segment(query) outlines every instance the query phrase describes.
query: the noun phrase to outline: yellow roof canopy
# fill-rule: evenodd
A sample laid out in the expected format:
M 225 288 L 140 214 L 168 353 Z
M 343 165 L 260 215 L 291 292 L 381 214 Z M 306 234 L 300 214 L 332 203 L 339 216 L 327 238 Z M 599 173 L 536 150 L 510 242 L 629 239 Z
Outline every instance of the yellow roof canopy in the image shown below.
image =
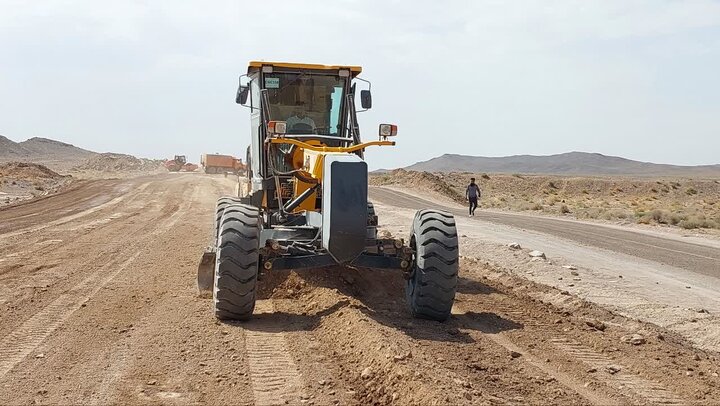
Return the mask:
M 280 62 L 258 61 L 250 61 L 248 67 L 248 72 L 255 69 L 259 69 L 263 66 L 271 66 L 281 68 L 299 69 L 322 70 L 331 70 L 336 71 L 342 69 L 348 69 L 353 77 L 358 75 L 363 69 L 359 66 L 326 65 L 318 64 L 292 63 L 288 62 Z

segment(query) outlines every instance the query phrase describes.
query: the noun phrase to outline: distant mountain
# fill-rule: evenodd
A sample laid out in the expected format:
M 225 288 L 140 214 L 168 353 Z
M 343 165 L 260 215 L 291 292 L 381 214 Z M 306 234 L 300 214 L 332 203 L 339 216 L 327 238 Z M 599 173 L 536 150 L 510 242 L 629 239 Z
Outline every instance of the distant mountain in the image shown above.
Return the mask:
M 22 142 L 15 142 L 3 136 L 0 136 L 0 162 L 8 162 L 13 161 L 39 163 L 45 165 L 54 170 L 63 170 L 77 165 L 86 161 L 90 158 L 98 154 L 66 143 L 45 138 L 35 137 Z
M 81 159 L 85 160 L 97 154 L 97 153 L 77 147 L 67 143 L 45 138 L 34 137 L 20 143 L 16 144 L 28 151 L 31 157 L 39 158 L 62 159 L 70 160 Z
M 624 158 L 604 155 L 596 153 L 574 152 L 546 156 L 520 155 L 504 157 L 481 157 L 452 154 L 447 154 L 425 161 L 417 163 L 403 169 L 418 171 L 437 172 L 470 172 L 540 174 L 581 175 L 589 176 L 598 175 L 628 175 L 651 176 L 720 176 L 720 165 L 684 166 L 640 162 Z
M 0 136 L 0 159 L 15 160 L 28 156 L 29 152 L 17 143 L 1 135 Z

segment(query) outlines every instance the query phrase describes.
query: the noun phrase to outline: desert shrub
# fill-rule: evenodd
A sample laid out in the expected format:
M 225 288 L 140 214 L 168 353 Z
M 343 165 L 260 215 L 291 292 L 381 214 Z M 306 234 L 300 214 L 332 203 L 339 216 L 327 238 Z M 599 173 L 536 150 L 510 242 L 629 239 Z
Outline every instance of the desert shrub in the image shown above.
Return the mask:
M 678 225 L 683 218 L 679 215 L 674 213 L 670 213 L 667 218 L 667 224 L 674 225 Z
M 680 221 L 679 226 L 685 229 L 707 228 L 711 228 L 715 226 L 714 222 L 709 221 L 702 217 L 696 216 L 691 216 L 686 219 Z
M 595 219 L 600 218 L 604 210 L 600 208 L 595 207 L 591 207 L 579 213 L 576 213 L 576 216 L 580 218 L 586 218 Z
M 543 206 L 539 203 L 528 201 L 521 201 L 514 206 L 515 210 L 525 211 L 530 210 L 542 210 Z
M 483 179 L 489 180 L 490 178 L 488 174 L 484 173 L 481 176 L 482 180 Z
M 562 204 L 559 209 L 559 210 L 561 214 L 565 214 L 572 213 L 566 204 Z
M 643 224 L 648 224 L 654 222 L 659 224 L 676 225 L 684 219 L 680 215 L 670 212 L 666 210 L 655 209 L 648 212 L 636 212 L 636 215 L 638 218 L 637 222 Z
M 686 190 L 686 194 L 690 195 L 694 195 L 698 193 L 697 190 L 691 187 Z
M 589 194 L 588 190 L 584 189 L 582 190 L 582 194 Z
M 656 193 L 658 193 L 658 190 L 654 188 L 653 189 L 652 187 L 651 192 Z
M 549 187 L 553 189 L 557 189 L 558 188 L 553 181 L 550 181 L 548 184 Z
M 515 173 L 511 175 L 514 177 L 518 177 L 516 178 L 524 179 L 524 178 L 521 174 Z
M 610 209 L 610 210 L 603 212 L 601 216 L 602 218 L 607 220 L 624 219 L 628 218 L 630 216 L 628 212 L 626 210 L 620 209 Z

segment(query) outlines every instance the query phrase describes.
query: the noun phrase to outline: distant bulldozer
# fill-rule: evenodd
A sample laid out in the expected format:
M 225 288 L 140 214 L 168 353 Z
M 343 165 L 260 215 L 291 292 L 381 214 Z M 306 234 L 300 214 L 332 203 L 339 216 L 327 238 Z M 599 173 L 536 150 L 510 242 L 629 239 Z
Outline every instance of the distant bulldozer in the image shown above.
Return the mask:
M 165 160 L 164 165 L 170 172 L 180 172 L 178 171 L 191 172 L 197 170 L 198 166 L 196 164 L 188 163 L 185 155 L 175 155 L 173 160 Z

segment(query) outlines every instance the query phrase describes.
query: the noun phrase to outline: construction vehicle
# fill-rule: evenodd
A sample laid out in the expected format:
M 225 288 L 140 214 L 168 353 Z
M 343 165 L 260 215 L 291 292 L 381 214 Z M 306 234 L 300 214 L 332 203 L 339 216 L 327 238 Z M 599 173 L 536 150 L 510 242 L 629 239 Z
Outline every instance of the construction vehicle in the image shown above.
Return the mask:
M 178 172 L 182 171 L 187 172 L 192 172 L 198 169 L 198 166 L 195 164 L 187 162 L 186 156 L 182 155 L 175 155 L 173 160 L 165 160 L 164 166 L 171 172 Z
M 181 170 L 185 164 L 186 162 L 186 156 L 182 155 L 176 155 L 175 154 L 174 159 L 165 161 L 164 166 L 171 172 L 177 172 Z
M 245 167 L 242 162 L 242 160 L 229 155 L 211 154 L 202 154 L 200 161 L 201 166 L 204 172 L 209 174 L 226 173 L 240 174 L 244 173 Z
M 393 146 L 398 127 L 390 124 L 379 124 L 379 140 L 361 142 L 354 96 L 358 82 L 369 88 L 360 92 L 361 112 L 371 108 L 370 83 L 358 77 L 362 69 L 357 66 L 332 66 L 290 63 L 250 62 L 247 73 L 241 76 L 236 102 L 250 108 L 251 134 L 247 176 L 239 178 L 248 186 L 244 195 L 222 197 L 217 201 L 211 245 L 204 254 L 198 269 L 198 286 L 202 293 L 212 291 L 215 316 L 219 319 L 248 320 L 253 315 L 259 278 L 265 273 L 287 270 L 303 271 L 332 266 L 340 273 L 349 267 L 371 271 L 379 269 L 396 270 L 406 278 L 405 296 L 413 316 L 442 321 L 449 318 L 455 295 L 458 273 L 458 239 L 454 218 L 450 213 L 431 209 L 417 211 L 414 218 L 409 239 L 378 237 L 378 220 L 373 204 L 368 201 L 368 168 L 363 158 L 366 148 L 373 146 Z

